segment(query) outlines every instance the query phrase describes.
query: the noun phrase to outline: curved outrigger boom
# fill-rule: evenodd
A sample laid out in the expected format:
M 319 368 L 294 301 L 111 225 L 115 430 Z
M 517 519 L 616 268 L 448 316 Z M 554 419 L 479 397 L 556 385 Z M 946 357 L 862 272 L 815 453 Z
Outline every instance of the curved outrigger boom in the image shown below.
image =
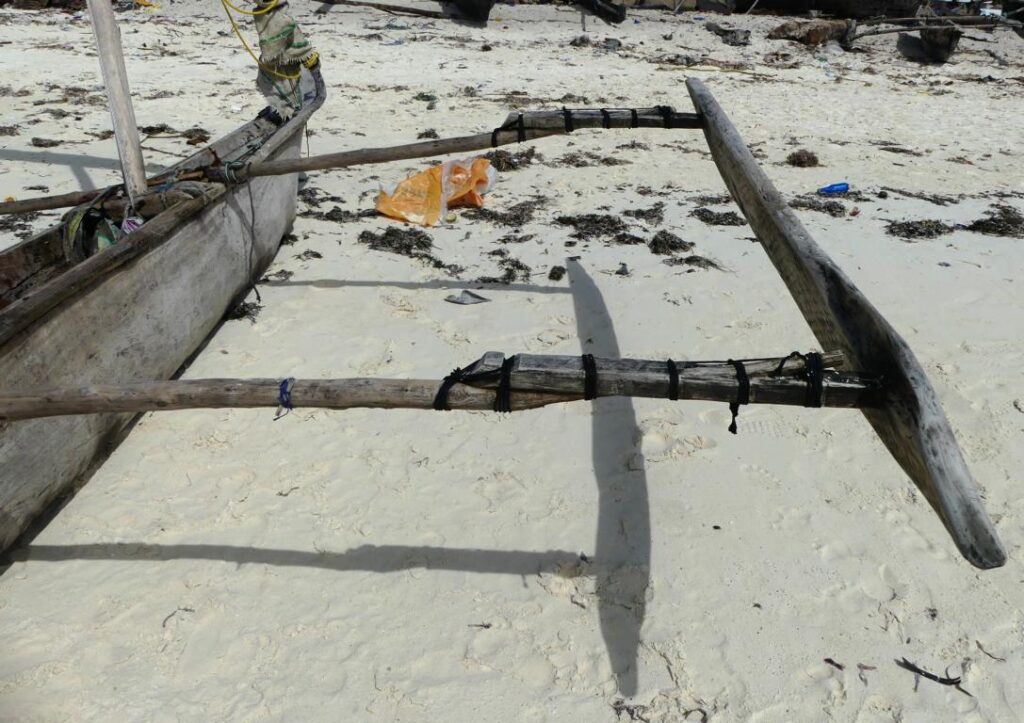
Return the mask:
M 823 348 L 844 351 L 849 367 L 882 378 L 881 405 L 861 409 L 880 438 L 938 514 L 964 557 L 976 567 L 985 569 L 1003 566 L 1007 556 L 981 500 L 975 483 L 929 379 L 906 342 L 811 237 L 757 163 L 732 123 L 702 82 L 693 78 L 686 82 L 715 162 L 729 189 Z

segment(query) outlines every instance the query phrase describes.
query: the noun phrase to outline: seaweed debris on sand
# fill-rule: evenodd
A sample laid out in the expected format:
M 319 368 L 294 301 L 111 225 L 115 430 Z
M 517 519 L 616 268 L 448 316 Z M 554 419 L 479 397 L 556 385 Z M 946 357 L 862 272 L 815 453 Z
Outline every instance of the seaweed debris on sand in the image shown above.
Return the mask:
M 662 223 L 664 219 L 665 202 L 657 202 L 652 207 L 644 209 L 630 209 L 623 212 L 623 215 L 640 220 L 653 225 L 658 225 Z
M 649 247 L 652 253 L 659 255 L 672 255 L 676 253 L 690 251 L 695 247 L 694 243 L 685 241 L 676 235 L 666 230 L 662 230 L 657 232 L 650 242 Z
M 708 225 L 731 226 L 741 226 L 746 225 L 746 221 L 736 213 L 731 211 L 725 212 L 715 212 L 707 208 L 702 207 L 692 211 L 690 215 L 697 218 Z
M 433 246 L 431 237 L 421 229 L 409 228 L 389 227 L 385 231 L 378 233 L 367 230 L 362 231 L 357 239 L 361 242 L 368 245 L 371 249 L 388 252 L 409 257 L 425 262 L 435 268 L 446 270 L 451 276 L 456 276 L 465 269 L 453 264 L 446 264 L 431 253 Z
M 662 263 L 671 266 L 688 266 L 687 272 L 690 273 L 699 269 L 706 270 L 726 270 L 722 266 L 713 260 L 699 255 L 689 255 L 685 257 L 675 257 L 664 259 Z
M 532 220 L 536 210 L 545 204 L 544 199 L 533 199 L 520 202 L 510 207 L 505 211 L 498 211 L 488 208 L 469 208 L 462 213 L 465 218 L 487 221 L 494 224 L 516 228 L 521 227 Z
M 1012 206 L 1001 204 L 994 204 L 984 218 L 977 220 L 966 226 L 968 230 L 988 235 L 1019 238 L 1024 238 L 1024 214 Z
M 489 253 L 499 258 L 498 264 L 503 273 L 500 277 L 485 276 L 477 279 L 478 283 L 495 283 L 507 285 L 519 280 L 524 282 L 529 281 L 532 274 L 532 269 L 520 260 L 510 256 L 506 249 L 498 249 Z
M 820 166 L 820 162 L 818 156 L 813 152 L 807 149 L 800 149 L 789 154 L 786 159 L 786 163 L 791 166 L 798 167 L 816 167 Z
M 574 230 L 573 237 L 583 240 L 591 240 L 597 238 L 614 237 L 627 231 L 627 225 L 618 217 L 607 214 L 580 214 L 578 215 L 564 215 L 556 218 L 557 224 L 572 226 Z
M 837 218 L 844 217 L 847 213 L 845 205 L 839 201 L 830 199 L 828 200 L 815 196 L 810 195 L 797 197 L 788 203 L 791 208 L 814 211 L 824 213 Z
M 505 172 L 517 170 L 531 165 L 535 162 L 543 161 L 543 157 L 537 152 L 535 147 L 531 147 L 525 150 L 517 152 L 512 152 L 501 149 L 495 150 L 485 154 L 485 158 L 489 160 L 492 166 L 499 172 Z
M 889 222 L 886 228 L 888 234 L 906 239 L 928 239 L 935 238 L 955 231 L 954 227 L 937 220 L 926 219 L 924 220 L 902 221 Z

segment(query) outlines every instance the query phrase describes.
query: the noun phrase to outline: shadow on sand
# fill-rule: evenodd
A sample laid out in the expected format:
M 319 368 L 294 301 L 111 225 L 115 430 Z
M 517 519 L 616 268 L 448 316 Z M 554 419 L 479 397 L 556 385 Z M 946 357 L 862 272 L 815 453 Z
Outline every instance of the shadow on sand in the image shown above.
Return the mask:
M 595 575 L 600 626 L 621 696 L 636 695 L 638 684 L 637 661 L 649 579 L 651 541 L 647 484 L 645 471 L 629 468 L 640 435 L 635 412 L 630 398 L 602 398 L 593 401 L 592 452 L 593 474 L 598 487 L 599 509 L 594 563 L 581 573 Z M 579 553 L 559 550 L 538 552 L 384 545 L 368 545 L 341 552 L 317 552 L 202 544 L 167 545 L 124 542 L 71 545 L 29 545 L 9 551 L 6 561 L 57 562 L 67 560 L 113 560 L 151 562 L 178 560 L 209 560 L 236 563 L 387 573 L 416 568 L 528 576 L 546 572 L 559 574 L 567 568 L 578 569 Z M 599 289 L 579 264 L 570 261 L 568 268 L 579 335 L 584 352 L 606 357 L 621 356 L 612 323 Z
M 637 660 L 650 572 L 651 536 L 647 482 L 644 468 L 630 469 L 630 461 L 636 452 L 640 433 L 632 400 L 626 397 L 598 398 L 592 402 L 592 460 L 599 498 L 598 525 L 595 550 L 596 588 L 601 628 L 620 693 L 625 696 L 636 695 L 638 683 Z M 583 352 L 618 359 L 621 355 L 612 321 L 599 289 L 577 262 L 571 261 L 566 265 L 571 284 L 578 332 Z

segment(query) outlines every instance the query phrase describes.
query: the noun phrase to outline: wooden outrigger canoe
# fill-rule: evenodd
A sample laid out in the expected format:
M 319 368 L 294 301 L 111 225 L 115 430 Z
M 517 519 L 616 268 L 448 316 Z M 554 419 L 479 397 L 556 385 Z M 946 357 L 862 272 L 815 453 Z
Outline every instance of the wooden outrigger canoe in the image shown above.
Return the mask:
M 246 163 L 230 173 L 234 178 L 256 180 L 301 170 L 319 170 L 471 150 L 568 132 L 580 127 L 628 127 L 703 128 L 715 162 L 730 191 L 825 351 L 839 353 L 852 376 L 830 376 L 826 384 L 846 385 L 846 397 L 833 397 L 829 405 L 859 407 L 887 448 L 936 511 L 965 559 L 981 569 L 1004 565 L 1006 556 L 931 384 L 907 344 L 810 236 L 759 166 L 717 102 L 699 80 L 687 81 L 697 114 L 676 113 L 667 107 L 630 111 L 584 110 L 515 114 L 491 133 L 383 149 L 365 149 L 297 160 Z M 0 393 L 0 420 L 73 415 L 91 416 L 55 417 L 65 426 L 39 426 L 45 434 L 76 434 L 86 452 L 68 454 L 69 445 L 50 444 L 46 453 L 18 451 L 17 467 L 39 463 L 65 486 L 72 477 L 60 467 L 101 457 L 104 434 L 116 437 L 134 411 L 207 407 L 250 407 L 301 404 L 330 408 L 488 408 L 496 378 L 470 380 L 461 369 L 438 386 L 429 380 L 195 380 L 173 384 L 152 382 L 173 372 L 180 360 L 146 376 L 140 363 L 130 364 L 116 382 L 140 382 L 119 386 L 102 383 L 111 376 L 82 370 L 93 354 L 110 369 L 116 366 L 110 356 L 139 354 L 131 339 L 147 339 L 153 330 L 125 320 L 130 309 L 103 311 L 102 295 L 93 295 L 94 316 L 77 315 L 78 327 L 90 331 L 97 317 L 110 324 L 109 339 L 87 340 L 74 354 L 61 379 L 32 378 L 32 365 L 50 357 L 43 338 L 31 354 L 20 354 L 3 330 L 4 312 L 0 316 L 0 370 L 17 370 Z M 755 400 L 768 403 L 794 403 L 791 384 L 778 379 L 751 381 L 739 363 L 734 376 L 711 372 L 713 391 L 679 394 L 683 382 L 673 362 L 662 364 L 632 360 L 581 361 L 556 358 L 499 360 L 491 354 L 491 366 L 502 369 L 498 392 L 506 400 L 492 408 L 507 411 L 606 395 L 647 396 L 668 394 L 669 398 L 719 398 L 735 389 L 736 405 Z M 62 487 L 33 472 L 31 484 L 20 483 L 7 460 L 0 484 L 16 491 L 17 506 L 12 508 L 0 490 L 0 534 L 0 549 L 11 541 L 9 530 L 22 526 Z M 191 336 L 178 329 L 191 351 L 215 323 L 220 311 Z M 523 379 L 523 362 L 545 366 L 540 379 Z M 203 260 L 175 257 L 177 272 Z M 243 264 L 245 273 L 233 277 L 239 290 L 255 266 Z M 146 303 L 146 294 L 126 294 L 128 304 Z M 815 382 L 808 370 L 807 390 L 818 387 L 820 407 L 822 378 Z M 128 344 L 116 326 L 131 323 Z M 7 435 L 0 439 L 0 456 L 17 452 L 3 447 Z M 74 423 L 67 419 L 98 419 L 106 422 Z M 162 291 L 156 279 L 146 293 Z M 218 297 L 221 311 L 231 294 Z M 581 377 L 585 391 L 572 392 Z M 169 297 L 177 300 L 183 290 L 180 286 Z M 237 200 L 239 188 L 227 192 Z M 155 275 L 159 261 L 148 266 Z M 116 342 L 113 353 L 104 345 Z
M 201 345 L 230 307 L 270 263 L 295 217 L 298 175 L 260 177 L 232 187 L 211 183 L 209 193 L 163 210 L 123 240 L 74 265 L 65 260 L 62 224 L 0 252 L 0 378 L 6 388 L 75 385 L 171 377 Z M 0 423 L 0 550 L 6 548 L 55 498 L 71 489 L 103 460 L 128 430 L 133 414 L 108 414 Z M 169 179 L 223 161 L 254 162 L 298 158 L 305 122 L 325 99 L 324 85 L 316 73 L 316 95 L 281 127 L 261 118 L 253 120 L 158 176 Z
M 980 569 L 1005 565 L 1006 555 L 991 521 L 980 500 L 978 490 L 934 390 L 910 347 L 812 238 L 760 167 L 718 103 L 699 79 L 686 82 L 715 161 L 729 189 L 823 348 L 844 351 L 851 367 L 882 377 L 882 402 L 876 407 L 862 410 L 877 434 L 938 514 L 963 556 Z

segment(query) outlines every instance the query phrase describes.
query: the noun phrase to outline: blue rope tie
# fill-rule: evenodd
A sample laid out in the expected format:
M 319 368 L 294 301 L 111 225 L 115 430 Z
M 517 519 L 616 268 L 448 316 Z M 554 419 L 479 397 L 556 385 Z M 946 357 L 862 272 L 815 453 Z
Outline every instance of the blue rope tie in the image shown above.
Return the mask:
M 295 378 L 290 377 L 282 380 L 279 384 L 279 398 L 278 396 L 279 406 L 273 421 L 275 421 L 287 415 L 294 407 L 292 400 L 291 395 L 295 382 Z

